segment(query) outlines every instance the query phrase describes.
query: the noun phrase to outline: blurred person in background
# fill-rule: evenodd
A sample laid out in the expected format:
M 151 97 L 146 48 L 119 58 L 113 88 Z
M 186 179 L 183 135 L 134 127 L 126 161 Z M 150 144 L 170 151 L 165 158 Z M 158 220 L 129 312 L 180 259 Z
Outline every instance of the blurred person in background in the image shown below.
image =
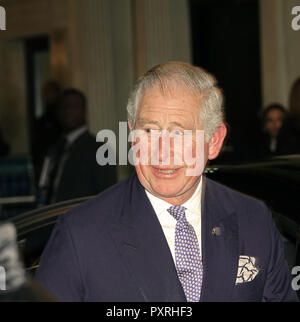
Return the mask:
M 287 141 L 283 143 L 281 139 L 280 132 L 287 116 L 286 109 L 282 105 L 278 104 L 272 104 L 267 106 L 264 110 L 262 114 L 262 132 L 258 144 L 257 149 L 258 153 L 258 157 L 269 157 L 275 155 L 284 154 L 288 151 L 290 147 L 286 145 Z
M 39 183 L 40 199 L 40 204 L 49 204 L 61 201 L 97 194 L 117 181 L 116 172 L 116 168 L 110 165 L 104 166 L 99 166 L 96 161 L 96 153 L 99 146 L 94 136 L 89 133 L 86 123 L 86 106 L 87 104 L 85 95 L 79 90 L 70 88 L 63 91 L 60 103 L 59 119 L 63 132 L 58 142 L 49 151 L 44 163 Z
M 285 135 L 282 135 L 282 128 L 287 117 L 287 111 L 283 106 L 277 103 L 274 103 L 269 105 L 258 115 L 257 124 L 254 124 L 250 136 L 245 134 L 245 144 L 240 144 L 236 147 L 237 153 L 237 159 L 242 162 L 249 162 L 270 157 L 281 154 L 288 154 L 291 149 L 291 139 L 286 130 L 285 131 Z
M 269 105 L 262 111 L 261 118 L 261 129 L 257 136 L 254 132 L 250 139 L 249 137 L 250 144 L 243 148 L 248 151 L 248 161 L 267 158 L 280 155 L 296 154 L 298 150 L 297 146 L 298 144 L 297 139 L 290 127 L 288 121 L 289 115 L 288 111 L 280 104 L 274 103 Z
M 49 80 L 44 86 L 42 90 L 42 95 L 44 107 L 44 113 L 41 117 L 36 120 L 34 124 L 33 135 L 32 152 L 36 178 L 40 176 L 41 169 L 44 159 L 49 148 L 57 142 L 61 134 L 61 126 L 58 117 L 58 112 L 59 108 L 58 105 L 61 93 L 61 88 L 59 84 L 53 80 Z

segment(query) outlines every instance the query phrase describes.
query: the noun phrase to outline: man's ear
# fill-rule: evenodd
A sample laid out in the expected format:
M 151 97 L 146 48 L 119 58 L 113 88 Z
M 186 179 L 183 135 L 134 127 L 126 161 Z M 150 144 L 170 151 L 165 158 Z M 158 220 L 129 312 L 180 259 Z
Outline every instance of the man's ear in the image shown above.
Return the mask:
M 208 148 L 208 159 L 211 160 L 215 159 L 219 154 L 222 148 L 225 137 L 226 137 L 227 131 L 226 125 L 223 123 L 217 128 L 219 129 L 215 132 L 210 140 Z
M 130 121 L 128 119 L 128 125 L 130 132 L 133 131 L 133 128 Z M 132 136 L 131 139 L 131 147 L 136 143 L 134 142 L 136 141 L 132 140 Z

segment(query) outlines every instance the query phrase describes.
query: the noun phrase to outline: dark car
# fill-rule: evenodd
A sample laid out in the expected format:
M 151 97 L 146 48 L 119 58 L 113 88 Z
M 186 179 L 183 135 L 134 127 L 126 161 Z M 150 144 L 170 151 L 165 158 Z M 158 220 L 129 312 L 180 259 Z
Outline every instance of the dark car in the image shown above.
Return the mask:
M 33 274 L 38 267 L 41 254 L 49 239 L 52 231 L 57 221 L 59 216 L 65 213 L 71 209 L 90 199 L 92 197 L 85 197 L 67 201 L 44 207 L 18 215 L 10 219 L 10 220 L 15 226 L 17 230 L 17 237 L 21 256 L 26 268 L 29 273 Z
M 205 171 L 207 176 L 234 189 L 264 201 L 271 209 L 276 223 L 283 237 L 288 242 L 287 255 L 290 266 L 300 265 L 300 258 L 296 256 L 296 251 L 299 247 L 300 207 L 300 155 L 295 156 L 279 157 L 264 161 L 238 165 L 218 165 L 208 166 Z M 11 219 L 17 228 L 19 244 L 25 265 L 28 271 L 33 273 L 38 266 L 41 254 L 50 236 L 52 230 L 59 216 L 74 207 L 86 201 L 92 197 L 87 197 L 68 201 L 45 207 L 16 216 Z

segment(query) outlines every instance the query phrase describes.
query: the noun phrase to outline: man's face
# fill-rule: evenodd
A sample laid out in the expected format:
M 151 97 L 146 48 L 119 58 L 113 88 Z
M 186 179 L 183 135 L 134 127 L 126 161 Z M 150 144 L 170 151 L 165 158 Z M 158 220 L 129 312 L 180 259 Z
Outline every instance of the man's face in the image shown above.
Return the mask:
M 86 119 L 85 116 L 85 109 L 82 105 L 81 98 L 77 95 L 69 95 L 63 99 L 61 106 L 60 117 L 61 123 L 64 130 L 68 132 L 74 130 L 79 127 L 85 124 Z
M 54 88 L 54 86 L 50 84 L 46 84 L 43 89 L 43 97 L 46 108 L 50 108 L 54 106 L 55 103 L 57 103 L 60 94 L 58 89 L 56 88 Z
M 152 141 L 148 140 L 148 157 L 156 153 L 159 161 L 159 165 L 151 165 L 150 162 L 146 165 L 140 163 L 135 166 L 138 177 L 142 185 L 152 194 L 172 204 L 181 204 L 190 198 L 197 187 L 201 174 L 190 176 L 186 176 L 186 170 L 190 168 L 194 168 L 196 164 L 186 163 L 183 156 L 181 165 L 174 161 L 179 149 L 182 149 L 183 155 L 187 150 L 194 159 L 196 156 L 196 130 L 204 130 L 200 120 L 199 106 L 201 106 L 201 97 L 186 90 L 175 87 L 169 89 L 168 93 L 164 94 L 157 85 L 146 91 L 141 99 L 136 120 L 135 130 L 144 130 L 150 137 L 151 130 L 166 131 L 181 134 L 185 130 L 192 130 L 193 134 L 189 144 L 185 146 L 176 147 L 172 138 L 169 153 L 162 145 L 163 138 L 159 138 L 159 144 L 153 147 Z M 197 143 L 202 145 L 201 155 L 203 167 L 208 158 L 209 145 L 203 141 Z M 169 165 L 163 165 L 164 160 L 169 156 L 170 161 Z

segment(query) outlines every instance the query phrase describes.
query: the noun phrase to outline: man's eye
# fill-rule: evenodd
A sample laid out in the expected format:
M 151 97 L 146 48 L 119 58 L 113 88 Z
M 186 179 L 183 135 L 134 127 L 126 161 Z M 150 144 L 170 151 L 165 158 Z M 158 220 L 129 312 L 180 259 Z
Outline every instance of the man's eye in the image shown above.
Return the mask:
M 153 134 L 156 133 L 160 133 L 160 130 L 151 128 L 148 128 L 144 129 L 145 132 L 150 134 L 153 133 Z
M 178 136 L 182 136 L 183 135 L 183 131 L 179 130 L 175 130 L 174 133 L 174 134 Z

